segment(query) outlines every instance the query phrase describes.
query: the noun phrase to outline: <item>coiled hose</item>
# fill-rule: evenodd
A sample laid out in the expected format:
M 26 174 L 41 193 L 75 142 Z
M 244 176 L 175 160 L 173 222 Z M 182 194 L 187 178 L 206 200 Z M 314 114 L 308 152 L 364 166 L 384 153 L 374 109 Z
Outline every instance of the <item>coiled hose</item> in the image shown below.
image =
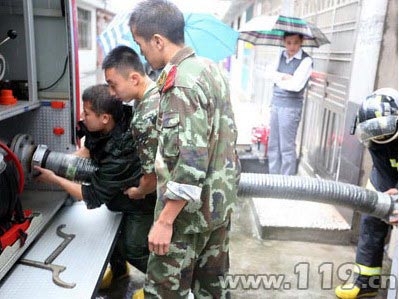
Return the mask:
M 304 200 L 343 206 L 347 207 L 360 212 L 369 214 L 378 218 L 388 220 L 393 211 L 397 208 L 397 201 L 395 202 L 392 197 L 384 193 L 368 190 L 354 185 L 332 181 L 305 177 L 246 173 L 242 173 L 241 176 L 238 191 L 238 195 L 248 197 L 267 197 L 300 200 Z
M 22 223 L 25 219 L 19 196 L 23 191 L 24 185 L 24 174 L 20 162 L 15 154 L 4 144 L 0 141 L 0 219 L 0 235 L 2 235 L 9 229 L 10 229 L 13 223 Z M 0 243 L 0 252 L 2 247 Z M 4 151 L 4 155 L 1 151 Z

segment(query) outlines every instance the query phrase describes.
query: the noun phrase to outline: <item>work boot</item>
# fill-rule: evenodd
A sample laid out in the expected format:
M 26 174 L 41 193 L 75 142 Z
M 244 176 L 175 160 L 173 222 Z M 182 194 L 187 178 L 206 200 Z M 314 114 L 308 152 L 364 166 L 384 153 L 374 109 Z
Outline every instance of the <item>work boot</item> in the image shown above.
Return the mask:
M 379 276 L 372 276 L 358 275 L 354 283 L 350 283 L 338 286 L 335 290 L 335 293 L 338 298 L 345 299 L 354 299 L 361 298 L 374 297 L 378 295 Z
M 111 285 L 113 281 L 119 280 L 124 278 L 128 276 L 129 274 L 129 270 L 128 263 L 126 263 L 125 268 L 126 269 L 118 269 L 117 271 L 113 271 L 110 266 L 108 266 L 105 272 L 101 282 L 100 287 L 101 290 L 108 289 Z
M 132 299 L 144 299 L 144 292 L 143 288 L 140 289 L 134 292 L 134 295 L 133 293 Z

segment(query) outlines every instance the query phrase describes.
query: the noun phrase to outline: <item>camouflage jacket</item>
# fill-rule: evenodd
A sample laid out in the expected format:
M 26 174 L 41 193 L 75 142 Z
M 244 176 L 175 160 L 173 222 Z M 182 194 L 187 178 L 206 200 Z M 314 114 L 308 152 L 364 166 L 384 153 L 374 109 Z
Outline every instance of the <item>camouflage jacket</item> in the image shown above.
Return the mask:
M 237 196 L 238 161 L 235 149 L 237 134 L 230 98 L 229 87 L 227 79 L 217 65 L 210 61 L 196 56 L 191 48 L 186 47 L 179 51 L 165 67 L 158 80 L 157 84 L 161 94 L 161 98 L 157 122 L 157 129 L 159 133 L 159 145 L 156 160 L 156 170 L 158 181 L 157 187 L 158 197 L 155 214 L 156 219 L 165 205 L 166 200 L 184 200 L 188 202 L 175 220 L 174 229 L 182 233 L 195 233 L 207 231 L 219 225 L 229 217 Z
M 151 81 L 151 83 L 145 92 L 143 99 L 139 101 L 135 101 L 133 116 L 130 126 L 137 151 L 141 164 L 141 170 L 143 174 L 155 173 L 155 159 L 158 143 L 158 133 L 155 128 L 156 117 L 157 115 L 160 97 L 156 84 Z

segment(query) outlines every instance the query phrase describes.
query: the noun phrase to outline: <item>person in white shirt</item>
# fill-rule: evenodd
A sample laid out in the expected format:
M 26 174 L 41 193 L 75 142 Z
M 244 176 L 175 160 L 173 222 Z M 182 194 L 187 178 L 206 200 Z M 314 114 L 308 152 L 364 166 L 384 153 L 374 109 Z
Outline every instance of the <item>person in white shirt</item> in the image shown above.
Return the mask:
M 304 91 L 312 71 L 312 67 L 313 63 L 311 57 L 301 48 L 303 40 L 303 35 L 295 33 L 290 33 L 286 32 L 284 35 L 284 41 L 285 49 L 281 54 L 276 71 L 272 72 L 272 78 L 274 82 L 270 122 L 270 132 L 268 150 L 269 174 L 295 175 L 297 170 L 296 143 L 296 136 L 302 112 L 303 100 Z

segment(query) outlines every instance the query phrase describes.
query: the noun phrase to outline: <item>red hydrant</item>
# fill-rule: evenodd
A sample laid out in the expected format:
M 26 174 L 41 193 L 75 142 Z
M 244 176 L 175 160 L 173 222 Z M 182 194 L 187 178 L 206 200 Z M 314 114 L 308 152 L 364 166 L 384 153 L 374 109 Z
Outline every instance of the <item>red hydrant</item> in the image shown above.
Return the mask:
M 265 157 L 267 154 L 268 142 L 270 130 L 263 125 L 260 125 L 262 126 L 252 128 L 252 143 L 258 145 L 258 150 L 260 150 L 260 144 L 264 144 L 265 148 Z

